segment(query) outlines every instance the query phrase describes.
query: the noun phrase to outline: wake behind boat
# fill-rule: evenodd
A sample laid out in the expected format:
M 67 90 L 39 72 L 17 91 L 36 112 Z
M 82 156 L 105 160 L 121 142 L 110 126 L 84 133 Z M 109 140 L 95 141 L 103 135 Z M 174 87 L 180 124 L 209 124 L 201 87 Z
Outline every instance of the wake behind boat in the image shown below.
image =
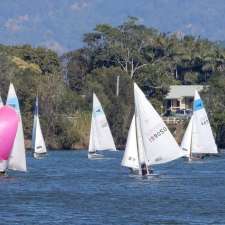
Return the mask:
M 99 159 L 103 157 L 103 155 L 99 154 L 99 151 L 107 150 L 116 151 L 116 149 L 112 135 L 105 115 L 100 102 L 94 92 L 93 97 L 93 106 L 91 123 L 90 136 L 89 142 L 88 157 L 90 159 Z
M 151 174 L 152 170 L 149 167 L 156 164 L 166 163 L 181 157 L 185 155 L 180 149 L 174 138 L 170 132 L 166 125 L 160 116 L 155 110 L 151 104 L 147 99 L 144 94 L 138 86 L 134 82 L 135 111 L 135 113 L 130 126 L 126 147 L 124 155 L 122 162 L 122 166 L 128 167 L 134 171 L 139 171 L 139 174 L 143 176 Z

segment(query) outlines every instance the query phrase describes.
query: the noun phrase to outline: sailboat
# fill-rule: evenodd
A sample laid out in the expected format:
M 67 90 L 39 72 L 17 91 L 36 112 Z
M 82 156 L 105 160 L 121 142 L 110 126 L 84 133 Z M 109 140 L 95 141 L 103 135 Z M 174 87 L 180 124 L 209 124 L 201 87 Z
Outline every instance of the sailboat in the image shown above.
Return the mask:
M 0 175 L 5 175 L 6 169 L 8 164 L 8 160 L 10 156 L 13 146 L 14 141 L 15 139 L 19 121 L 19 118 L 17 114 L 14 109 L 8 106 L 4 106 L 0 107 Z
M 195 157 L 194 158 L 193 154 L 199 155 L 206 154 L 217 154 L 218 152 L 214 137 L 213 136 L 212 130 L 209 122 L 207 114 L 202 101 L 199 94 L 197 90 L 195 92 L 193 107 L 193 114 L 190 120 L 187 128 L 183 137 L 181 145 L 182 150 L 186 153 L 186 158 L 187 156 L 190 161 L 193 159 L 199 159 Z
M 39 159 L 43 157 L 47 152 L 46 146 L 45 143 L 42 132 L 39 119 L 38 102 L 38 97 L 36 97 L 35 107 L 34 118 L 32 134 L 32 148 L 34 151 L 33 156 L 35 157 L 33 158 Z
M 10 106 L 15 109 L 19 118 L 19 122 L 16 135 L 13 146 L 12 151 L 9 158 L 7 162 L 6 169 L 16 170 L 25 172 L 26 170 L 27 172 L 26 161 L 26 157 L 24 139 L 24 135 L 23 130 L 22 121 L 18 99 L 16 94 L 15 89 L 12 83 L 10 83 L 8 94 L 7 98 L 6 105 Z
M 98 153 L 97 152 L 105 150 L 109 150 L 116 151 L 116 149 L 112 135 L 105 115 L 100 102 L 94 92 L 93 95 L 93 102 L 92 117 L 91 122 L 90 137 L 89 141 L 88 158 L 100 158 L 104 155 L 102 155 Z
M 171 133 L 162 119 L 151 104 L 147 99 L 144 94 L 135 82 L 134 85 L 135 111 L 134 116 L 132 120 L 128 135 L 128 138 L 125 151 L 121 165 L 127 167 L 133 170 L 138 170 L 138 173 L 143 176 L 148 175 L 152 172 L 150 167 L 154 165 L 159 164 L 166 163 L 184 156 L 184 154 L 181 150 Z

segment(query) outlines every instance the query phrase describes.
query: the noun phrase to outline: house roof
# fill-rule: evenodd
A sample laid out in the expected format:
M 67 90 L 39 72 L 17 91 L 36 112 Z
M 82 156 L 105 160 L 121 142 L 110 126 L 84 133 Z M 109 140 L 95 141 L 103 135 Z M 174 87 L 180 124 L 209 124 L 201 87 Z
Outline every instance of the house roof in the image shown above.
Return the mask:
M 204 86 L 202 85 L 173 85 L 169 87 L 171 88 L 170 89 L 166 97 L 166 99 L 175 99 L 183 97 L 193 97 L 195 92 L 195 90 L 199 91 L 199 92 L 203 90 Z

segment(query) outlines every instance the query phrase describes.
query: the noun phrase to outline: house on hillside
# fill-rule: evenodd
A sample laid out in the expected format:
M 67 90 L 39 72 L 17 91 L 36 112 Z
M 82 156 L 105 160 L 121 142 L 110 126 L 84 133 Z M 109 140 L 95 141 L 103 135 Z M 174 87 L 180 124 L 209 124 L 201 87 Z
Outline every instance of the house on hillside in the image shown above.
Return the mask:
M 165 100 L 164 104 L 166 112 L 166 115 L 172 115 L 177 116 L 175 115 L 180 115 L 184 114 L 185 115 L 192 114 L 192 108 L 194 97 L 195 90 L 198 90 L 196 91 L 201 92 L 203 90 L 204 86 L 202 85 L 171 85 L 170 88 Z

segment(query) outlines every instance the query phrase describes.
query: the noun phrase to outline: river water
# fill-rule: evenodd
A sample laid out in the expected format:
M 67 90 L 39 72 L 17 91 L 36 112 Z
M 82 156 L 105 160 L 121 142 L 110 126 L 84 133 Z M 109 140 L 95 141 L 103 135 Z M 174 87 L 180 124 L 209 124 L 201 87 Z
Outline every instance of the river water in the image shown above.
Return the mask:
M 129 175 L 128 171 L 120 166 L 122 152 L 105 152 L 106 157 L 102 160 L 87 160 L 87 151 L 50 151 L 47 157 L 41 160 L 36 160 L 32 158 L 30 153 L 27 154 L 28 172 L 24 173 L 10 171 L 7 178 L 0 178 L 0 224 L 19 225 L 53 224 L 76 225 L 86 225 L 90 224 L 103 225 L 114 224 L 123 225 L 178 224 L 225 224 L 225 155 L 223 154 L 218 157 L 211 157 L 205 160 L 191 163 L 187 163 L 182 159 L 163 165 L 154 166 L 155 176 L 145 179 L 133 175 Z

